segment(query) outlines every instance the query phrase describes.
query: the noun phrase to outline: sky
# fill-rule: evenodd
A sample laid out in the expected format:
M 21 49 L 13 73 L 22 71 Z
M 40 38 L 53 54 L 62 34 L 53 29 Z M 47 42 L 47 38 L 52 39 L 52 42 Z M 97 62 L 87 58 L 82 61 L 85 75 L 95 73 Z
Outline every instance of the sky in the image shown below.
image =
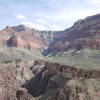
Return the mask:
M 73 23 L 80 19 L 84 19 L 85 17 L 93 15 L 98 14 L 100 13 L 100 0 L 0 0 L 0 29 L 2 29 L 7 26 L 16 26 L 22 24 L 27 26 L 31 28 L 34 28 L 42 30 L 63 30 L 73 25 Z

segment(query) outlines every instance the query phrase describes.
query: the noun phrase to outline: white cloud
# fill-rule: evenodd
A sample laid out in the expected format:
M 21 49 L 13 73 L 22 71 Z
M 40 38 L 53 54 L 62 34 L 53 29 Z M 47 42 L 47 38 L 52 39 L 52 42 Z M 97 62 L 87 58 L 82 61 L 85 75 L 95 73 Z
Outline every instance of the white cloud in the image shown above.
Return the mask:
M 37 19 L 36 22 L 44 24 L 45 22 L 46 24 L 46 21 L 42 19 Z
M 47 27 L 41 24 L 35 24 L 30 21 L 25 21 L 20 24 L 22 24 L 28 27 L 33 28 L 40 30 L 47 30 Z
M 100 0 L 90 0 L 92 1 L 86 0 L 86 3 L 92 5 L 94 5 L 96 7 L 100 7 Z M 93 6 L 93 8 L 94 8 L 94 7 Z
M 51 30 L 58 31 L 59 30 L 63 30 L 63 28 L 58 25 L 54 24 L 51 26 Z
M 43 25 L 39 24 L 36 24 L 36 28 L 40 30 L 47 30 L 47 27 Z
M 19 13 L 16 17 L 19 19 L 26 20 L 26 17 L 20 14 Z

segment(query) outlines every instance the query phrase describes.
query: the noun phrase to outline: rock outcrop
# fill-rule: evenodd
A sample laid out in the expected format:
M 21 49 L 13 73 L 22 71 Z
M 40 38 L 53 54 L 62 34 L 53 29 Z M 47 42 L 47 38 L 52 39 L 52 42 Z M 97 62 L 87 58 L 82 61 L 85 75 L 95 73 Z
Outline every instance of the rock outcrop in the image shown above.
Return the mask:
M 17 37 L 16 36 L 12 36 L 9 40 L 8 39 L 6 43 L 8 47 L 17 47 L 18 45 Z
M 28 91 L 22 88 L 21 87 L 22 84 L 26 82 L 26 81 L 31 79 L 33 76 L 33 75 L 29 69 L 28 65 L 27 67 L 26 64 L 27 63 L 20 61 L 22 60 L 16 60 L 6 65 L 6 67 L 2 68 L 0 68 L 0 100 L 25 100 L 23 99 L 19 99 L 17 98 L 19 91 L 23 91 L 22 92 L 27 94 L 28 96 L 27 92 Z
M 13 27 L 7 26 L 5 29 L 1 30 L 0 31 L 0 41 L 3 45 L 7 44 L 8 47 L 19 47 L 29 49 L 36 50 L 40 50 L 47 49 L 48 47 L 49 41 L 50 43 L 53 39 L 54 33 L 50 31 L 41 31 L 33 29 L 27 28 L 27 27 L 23 25 L 18 25 L 20 26 Z
M 46 51 L 47 53 L 52 52 L 62 51 L 66 51 L 70 49 L 74 49 L 79 50 L 85 48 L 100 49 L 100 14 L 92 16 L 86 18 L 86 19 L 79 20 L 76 22 L 75 22 L 73 26 L 65 30 L 64 30 L 62 34 L 56 35 L 54 37 L 54 41 L 50 43 L 48 50 Z
M 39 60 L 31 62 L 29 61 L 23 61 L 19 59 L 17 59 L 6 65 L 8 67 L 0 68 L 0 100 L 87 100 L 85 99 L 92 100 L 99 100 L 100 94 L 99 80 L 100 80 L 100 71 L 98 70 L 93 70 L 79 69 L 72 66 L 63 65 L 56 63 L 52 63 L 45 61 L 47 62 L 40 60 L 41 61 L 37 61 Z
M 34 66 L 37 65 L 44 65 L 45 71 L 46 69 L 46 75 L 47 73 L 52 74 L 58 74 L 56 73 L 61 74 L 62 74 L 66 77 L 72 79 L 89 79 L 90 78 L 95 79 L 99 79 L 100 77 L 100 70 L 94 70 L 92 69 L 88 70 L 90 69 L 77 68 L 73 66 L 64 65 L 57 63 L 51 63 L 47 61 L 40 61 L 42 60 L 38 61 L 40 60 L 36 61 L 35 60 L 33 68 L 34 70 Z M 33 72 L 37 72 L 35 71 L 33 70 Z
M 89 86 L 91 84 L 92 86 L 91 82 L 95 82 L 100 79 L 100 71 L 92 70 L 80 69 L 73 67 L 65 65 L 62 65 L 57 63 L 53 63 L 41 61 L 35 61 L 33 66 L 31 68 L 32 71 L 36 76 L 29 81 L 25 84 L 22 86 L 27 89 L 29 93 L 35 97 L 39 97 L 39 100 L 83 100 L 88 98 L 90 100 L 95 100 L 93 99 L 99 100 L 100 95 L 100 91 L 98 89 L 96 90 L 94 89 L 94 85 L 93 87 Z M 35 66 L 43 66 L 43 67 L 40 72 L 37 72 L 36 69 L 34 71 Z M 91 89 L 92 87 L 92 91 Z M 91 95 L 92 94 L 94 95 Z

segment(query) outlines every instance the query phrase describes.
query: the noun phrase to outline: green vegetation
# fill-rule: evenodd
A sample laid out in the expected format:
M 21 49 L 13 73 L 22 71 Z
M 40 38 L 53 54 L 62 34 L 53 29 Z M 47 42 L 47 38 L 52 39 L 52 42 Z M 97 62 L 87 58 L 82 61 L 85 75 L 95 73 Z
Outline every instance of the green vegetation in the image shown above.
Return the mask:
M 57 62 L 63 64 L 65 64 L 81 68 L 90 69 L 90 68 L 93 69 L 100 69 L 100 50 L 97 50 L 86 48 L 79 51 L 74 50 L 70 50 L 65 52 L 59 52 L 54 54 L 52 53 L 47 56 L 43 56 L 41 52 L 42 51 L 35 51 L 34 49 L 34 51 L 22 48 L 17 47 L 19 48 L 12 47 L 10 48 L 6 46 L 0 45 L 0 63 L 9 63 L 14 59 L 30 60 L 35 60 L 39 59 L 40 60 L 44 60 L 52 62 Z
M 73 66 L 88 69 L 86 68 L 90 69 L 88 68 L 96 69 L 100 69 L 100 50 L 96 50 L 87 48 L 84 49 L 79 51 L 74 50 L 70 50 L 65 52 L 59 52 L 55 54 L 49 54 L 47 57 L 48 60 L 52 62 L 57 62 L 63 64 L 65 64 Z
M 0 45 L 0 63 L 8 63 L 12 61 L 13 59 L 17 59 L 30 60 L 43 59 L 44 59 L 44 58 L 40 51 L 32 51 L 27 49 L 21 48 L 17 48 L 13 47 L 9 48 L 10 47 Z

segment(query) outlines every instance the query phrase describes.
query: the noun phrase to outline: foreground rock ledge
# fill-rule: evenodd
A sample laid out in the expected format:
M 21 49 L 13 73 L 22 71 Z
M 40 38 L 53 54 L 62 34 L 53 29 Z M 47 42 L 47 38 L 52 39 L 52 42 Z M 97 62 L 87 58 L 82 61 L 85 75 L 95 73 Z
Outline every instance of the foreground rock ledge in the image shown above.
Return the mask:
M 100 98 L 100 70 L 88 70 L 80 68 L 77 68 L 73 66 L 63 65 L 56 63 L 52 63 L 45 61 L 40 60 L 34 61 L 23 61 L 19 59 L 17 59 L 8 64 L 6 64 L 6 67 L 4 67 L 0 68 L 0 100 L 99 100 Z

